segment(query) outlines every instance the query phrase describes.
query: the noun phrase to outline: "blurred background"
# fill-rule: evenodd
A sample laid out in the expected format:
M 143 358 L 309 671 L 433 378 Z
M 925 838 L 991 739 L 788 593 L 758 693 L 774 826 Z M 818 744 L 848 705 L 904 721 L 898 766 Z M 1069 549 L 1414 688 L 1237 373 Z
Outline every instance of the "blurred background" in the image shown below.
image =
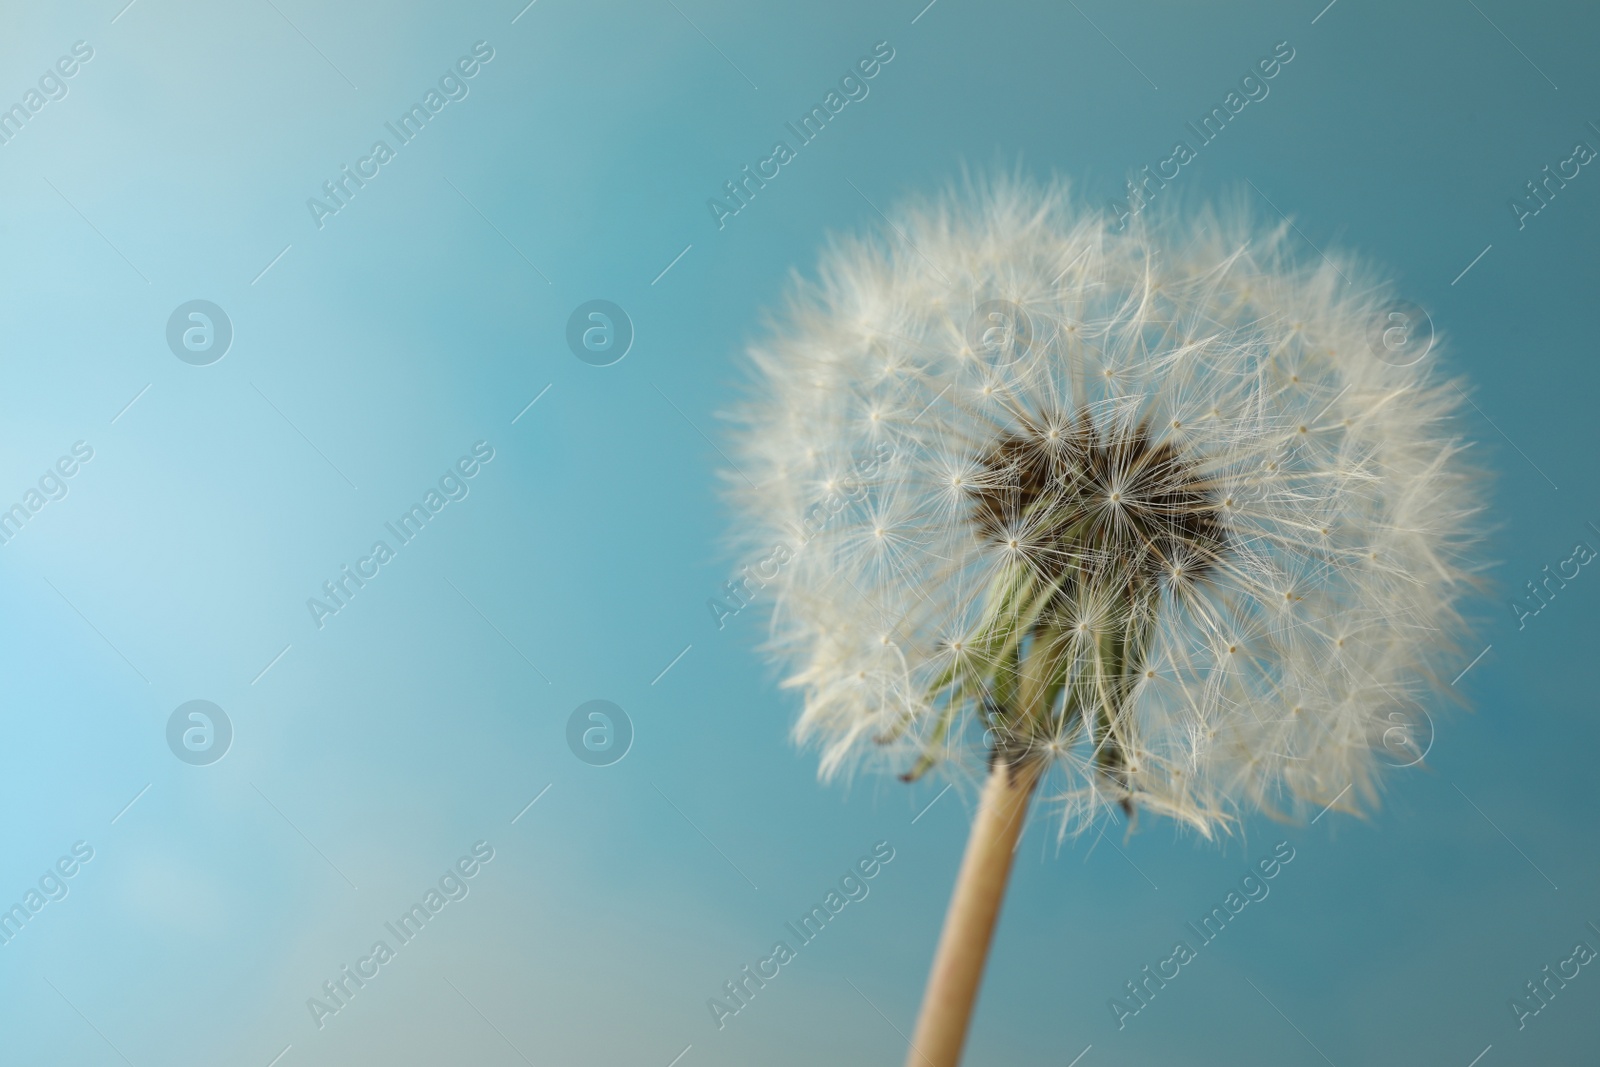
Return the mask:
M 796 701 L 759 657 L 766 605 L 717 621 L 707 605 L 732 575 L 715 472 L 743 349 L 829 234 L 873 227 L 898 199 L 992 167 L 1066 176 L 1098 204 L 1171 148 L 1274 49 L 1293 57 L 1161 195 L 1253 200 L 1263 220 L 1291 214 L 1309 248 L 1355 248 L 1387 268 L 1445 338 L 1433 354 L 1474 384 L 1471 428 L 1496 475 L 1493 591 L 1455 689 L 1473 708 L 1442 713 L 1426 764 L 1393 771 L 1381 812 L 1287 827 L 1256 819 L 1219 846 L 1148 819 L 1136 833 L 1059 844 L 1047 819 L 1028 828 L 969 1047 L 971 1064 L 1593 1064 L 1600 1055 L 1600 971 L 1564 960 L 1600 941 L 1595 637 L 1600 578 L 1573 558 L 1600 547 L 1594 321 L 1600 181 L 1575 145 L 1600 150 L 1599 18 L 1574 4 L 1489 1 L 1180 4 L 901 2 L 748 5 L 706 0 L 317 5 L 306 0 L 99 0 L 4 7 L 0 40 L 0 492 L 0 693 L 0 938 L 0 1018 L 6 1063 L 87 1065 L 582 1064 L 670 1067 L 900 1063 L 972 809 L 962 790 L 873 779 L 826 787 L 786 738 Z M 1230 927 L 1120 1027 L 1109 1002 L 1137 979 L 1282 841 L 1295 857 Z M 734 216 L 707 205 L 876 48 L 877 75 Z M 893 857 L 813 942 L 786 930 L 876 846 Z M 798 953 L 730 1018 L 707 1007 L 781 939 Z M 407 943 L 389 930 L 433 889 L 438 909 Z M 1526 983 L 1579 967 L 1534 1015 Z

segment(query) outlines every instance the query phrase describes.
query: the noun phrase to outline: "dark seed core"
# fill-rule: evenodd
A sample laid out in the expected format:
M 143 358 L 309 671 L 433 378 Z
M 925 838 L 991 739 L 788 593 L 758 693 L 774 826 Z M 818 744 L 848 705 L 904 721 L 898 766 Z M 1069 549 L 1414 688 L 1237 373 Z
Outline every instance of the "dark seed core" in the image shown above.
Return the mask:
M 1056 418 L 1034 421 L 1002 435 L 978 458 L 984 473 L 968 491 L 973 503 L 972 519 L 985 538 L 997 544 L 1015 543 L 1046 576 L 1074 570 L 1080 578 L 1132 582 L 1201 577 L 1215 567 L 1227 545 L 1227 529 L 1212 491 L 1172 442 L 1153 443 L 1145 426 L 1109 433 L 1099 430 L 1085 412 L 1074 419 Z

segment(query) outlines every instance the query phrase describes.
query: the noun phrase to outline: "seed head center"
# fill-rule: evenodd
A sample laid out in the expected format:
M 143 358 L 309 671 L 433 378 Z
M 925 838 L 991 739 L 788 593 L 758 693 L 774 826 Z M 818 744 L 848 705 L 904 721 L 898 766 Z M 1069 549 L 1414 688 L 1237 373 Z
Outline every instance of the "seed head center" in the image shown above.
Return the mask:
M 1016 550 L 1025 543 L 1031 564 L 1044 575 L 1076 571 L 1078 578 L 1124 584 L 1157 582 L 1161 577 L 1199 579 L 1215 566 L 1227 544 L 1227 530 L 1210 488 L 1174 443 L 1153 439 L 1146 425 L 1101 429 L 1085 411 L 1072 420 L 1054 414 L 1030 421 L 1003 434 L 977 457 L 981 474 L 964 487 L 972 503 L 971 517 L 984 540 Z

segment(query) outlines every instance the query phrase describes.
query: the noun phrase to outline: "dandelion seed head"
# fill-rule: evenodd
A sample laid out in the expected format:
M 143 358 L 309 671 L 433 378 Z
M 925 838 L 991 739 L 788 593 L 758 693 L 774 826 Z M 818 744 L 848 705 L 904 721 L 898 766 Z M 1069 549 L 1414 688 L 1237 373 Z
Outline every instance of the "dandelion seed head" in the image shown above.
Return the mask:
M 1339 794 L 1374 801 L 1387 716 L 1425 702 L 1457 652 L 1462 601 L 1473 588 L 1481 475 L 1465 464 L 1454 390 L 1433 358 L 1402 368 L 1375 358 L 1366 341 L 1389 296 L 1372 271 L 1341 257 L 1339 267 L 1300 255 L 1288 226 L 1261 228 L 1243 214 L 1143 215 L 1120 232 L 1058 187 L 1004 180 L 910 206 L 880 235 L 835 242 L 769 338 L 752 349 L 753 382 L 737 434 L 741 533 L 754 558 L 789 543 L 792 558 L 773 579 L 771 648 L 804 698 L 795 736 L 820 750 L 824 776 L 874 763 L 912 777 L 933 771 L 977 777 L 997 758 L 1042 760 L 1063 832 L 1078 832 L 1120 806 L 1170 816 L 1209 836 L 1252 809 L 1291 814 L 1316 810 Z

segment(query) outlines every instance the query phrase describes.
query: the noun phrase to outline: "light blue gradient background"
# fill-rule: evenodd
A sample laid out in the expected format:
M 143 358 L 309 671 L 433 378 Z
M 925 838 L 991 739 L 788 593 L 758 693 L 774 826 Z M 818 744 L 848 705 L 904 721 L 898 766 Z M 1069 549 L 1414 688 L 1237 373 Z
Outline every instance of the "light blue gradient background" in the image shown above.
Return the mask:
M 828 233 L 875 225 L 874 208 L 988 165 L 1067 175 L 1099 201 L 1170 145 L 1280 39 L 1298 55 L 1176 182 L 1173 195 L 1268 195 L 1313 242 L 1364 251 L 1434 314 L 1486 417 L 1471 424 L 1496 472 L 1496 595 L 1483 602 L 1485 656 L 1460 683 L 1477 711 L 1444 716 L 1427 768 L 1394 773 L 1382 812 L 1284 828 L 1256 819 L 1219 849 L 1149 820 L 1136 836 L 1058 846 L 1045 821 L 1029 828 L 968 1050 L 972 1065 L 1124 1064 L 1447 1064 L 1593 1063 L 1600 1054 L 1600 976 L 1590 967 L 1519 1034 L 1506 1001 L 1600 922 L 1595 824 L 1597 576 L 1588 569 L 1520 633 L 1506 598 L 1582 539 L 1600 547 L 1594 426 L 1600 177 L 1589 167 L 1520 233 L 1505 202 L 1600 120 L 1596 18 L 1567 3 L 1336 3 L 1205 5 L 1022 4 L 920 3 L 749 5 L 684 0 L 583 6 L 566 0 L 448 5 L 149 0 L 6 7 L 0 19 L 0 101 L 8 106 L 78 38 L 96 55 L 0 155 L 0 496 L 9 505 L 79 438 L 96 456 L 0 554 L 3 611 L 0 904 L 10 904 L 78 838 L 97 855 L 0 955 L 0 1059 L 9 1064 L 242 1065 L 381 1064 L 622 1064 L 683 1066 L 899 1063 L 963 841 L 971 799 L 953 791 L 913 824 L 940 784 L 823 786 L 786 736 L 796 704 L 758 657 L 762 611 L 713 627 L 705 602 L 728 576 L 712 440 L 739 378 L 738 354 Z M 479 38 L 497 55 L 443 113 L 319 233 L 304 203 Z M 497 458 L 321 632 L 304 603 L 479 438 Z M 497 858 L 321 1032 L 304 1003 L 479 838 Z M 1106 1004 L 1282 838 L 1298 850 L 1264 902 L 1252 905 L 1121 1033 Z M 704 202 L 884 38 L 895 60 L 721 233 Z M 720 1033 L 705 1004 L 879 839 L 897 858 Z M 564 745 L 567 714 L 593 697 L 620 703 L 638 730 L 632 753 L 607 769 L 582 765 Z M 237 332 L 226 359 L 200 369 L 175 360 L 163 341 L 168 313 L 196 296 L 224 306 Z M 596 296 L 627 308 L 638 338 L 621 364 L 591 368 L 564 346 L 568 312 Z M 165 748 L 166 716 L 194 697 L 222 704 L 237 732 L 225 760 L 195 769 Z

